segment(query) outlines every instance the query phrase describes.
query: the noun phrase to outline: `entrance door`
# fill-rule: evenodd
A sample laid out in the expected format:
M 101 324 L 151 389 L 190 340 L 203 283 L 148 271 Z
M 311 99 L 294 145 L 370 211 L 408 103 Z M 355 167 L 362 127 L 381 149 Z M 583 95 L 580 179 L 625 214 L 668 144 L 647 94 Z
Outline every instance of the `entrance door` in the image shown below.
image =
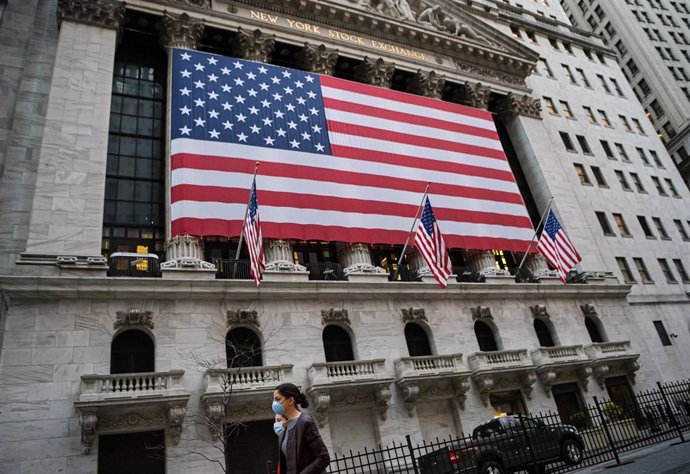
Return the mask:
M 562 422 L 567 423 L 571 423 L 571 418 L 576 412 L 584 413 L 584 406 L 577 383 L 567 383 L 565 384 L 558 384 L 553 386 L 552 389 L 553 396 Z
M 607 391 L 611 400 L 617 404 L 623 409 L 625 413 L 633 413 L 636 407 L 634 395 L 627 379 L 624 375 L 617 377 L 613 377 L 605 379 L 605 383 Z
M 98 457 L 98 474 L 165 474 L 165 468 L 166 456 L 164 431 L 147 432 L 107 435 L 99 436 Z
M 525 406 L 523 400 L 521 390 L 512 390 L 514 391 L 496 392 L 492 392 L 490 395 L 490 402 L 496 414 L 519 413 L 526 414 Z
M 229 464 L 227 472 L 235 474 L 265 474 L 270 473 L 266 462 L 271 462 L 272 468 L 276 469 L 278 450 L 278 439 L 273 430 L 273 420 L 271 419 L 242 423 L 244 424 L 233 426 L 229 434 L 227 443 Z

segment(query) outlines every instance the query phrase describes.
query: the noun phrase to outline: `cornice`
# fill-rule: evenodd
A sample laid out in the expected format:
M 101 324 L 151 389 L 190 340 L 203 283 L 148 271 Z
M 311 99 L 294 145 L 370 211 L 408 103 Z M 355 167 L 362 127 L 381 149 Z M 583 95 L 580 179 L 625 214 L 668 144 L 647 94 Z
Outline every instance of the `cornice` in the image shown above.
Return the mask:
M 111 0 L 58 0 L 57 15 L 60 22 L 67 20 L 117 30 L 121 27 L 125 14 L 125 3 L 121 1 Z
M 160 300 L 181 299 L 237 301 L 291 299 L 289 300 L 354 299 L 365 300 L 386 298 L 436 301 L 440 299 L 455 301 L 484 299 L 499 300 L 513 300 L 554 298 L 578 300 L 596 298 L 626 298 L 632 285 L 607 283 L 562 285 L 558 284 L 519 284 L 512 282 L 462 283 L 450 282 L 446 290 L 442 289 L 435 283 L 397 283 L 385 282 L 380 284 L 347 282 L 319 282 L 315 281 L 293 282 L 263 282 L 258 289 L 251 280 L 206 280 L 196 279 L 172 280 L 157 278 L 89 278 L 49 276 L 0 276 L 0 292 L 8 301 L 21 300 L 70 298 L 89 299 L 146 299 Z

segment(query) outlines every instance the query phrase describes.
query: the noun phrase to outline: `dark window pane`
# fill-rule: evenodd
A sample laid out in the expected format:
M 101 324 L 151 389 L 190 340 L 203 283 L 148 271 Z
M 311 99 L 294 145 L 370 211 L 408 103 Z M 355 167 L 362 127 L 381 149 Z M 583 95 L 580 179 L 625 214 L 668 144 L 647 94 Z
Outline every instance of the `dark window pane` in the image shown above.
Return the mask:
M 122 137 L 120 143 L 120 154 L 123 155 L 134 156 L 136 148 L 136 140 L 132 138 L 128 137 Z M 128 118 L 129 121 L 133 119 Z
M 110 175 L 117 174 L 118 170 L 118 167 L 119 159 L 117 155 L 108 155 L 107 160 L 107 168 L 106 166 L 107 171 L 106 171 L 108 175 Z
M 135 166 L 135 159 L 130 157 L 121 156 L 119 160 L 119 166 L 118 171 L 119 175 L 124 176 L 134 176 Z
M 149 118 L 143 118 L 139 117 L 138 122 L 137 133 L 141 135 L 149 136 L 153 134 L 153 120 Z
M 135 330 L 126 330 L 114 338 L 111 347 L 111 374 L 146 372 L 154 372 L 154 343 L 150 336 L 143 331 Z
M 138 78 L 139 76 L 139 67 L 135 65 L 129 64 L 127 64 L 124 69 L 124 74 L 126 77 L 133 78 Z
M 121 111 L 122 101 L 122 97 L 116 95 L 112 97 L 111 104 L 111 113 L 118 113 Z
M 137 106 L 138 100 L 133 98 L 126 97 L 122 99 L 122 113 L 129 115 L 137 115 Z
M 133 223 L 133 214 L 134 210 L 133 207 L 133 203 L 127 202 L 117 202 L 117 212 L 116 221 L 119 223 Z
M 147 178 L 151 177 L 151 170 L 152 164 L 151 160 L 145 159 L 138 159 L 137 162 L 137 169 L 136 176 L 142 178 Z
M 414 323 L 408 323 L 405 327 L 404 332 L 409 354 L 412 357 L 432 355 L 431 349 L 427 334 L 422 327 Z
M 118 184 L 118 188 L 117 199 L 121 201 L 130 201 L 134 199 L 134 182 L 130 180 L 119 180 Z
M 152 158 L 152 140 L 143 138 L 139 138 L 137 141 L 137 147 L 136 156 L 141 157 L 148 158 Z
M 134 200 L 140 202 L 150 202 L 151 198 L 151 191 L 152 183 L 148 182 L 138 182 L 135 188 L 135 195 Z
M 325 351 L 326 362 L 345 361 L 354 360 L 352 345 L 349 335 L 345 330 L 337 326 L 329 325 L 324 328 L 323 335 L 324 353 Z
M 124 88 L 123 93 L 126 95 L 137 95 L 138 88 L 139 82 L 137 79 L 126 78 L 124 82 Z
M 121 132 L 127 134 L 136 134 L 136 118 L 128 116 L 123 116 L 121 126 Z
M 150 208 L 151 208 L 150 204 L 142 204 L 138 203 L 134 205 L 134 223 L 142 225 L 150 225 Z
M 139 100 L 138 109 L 138 116 L 153 117 L 153 106 L 154 102 L 150 100 Z
M 112 132 L 116 132 L 120 131 L 121 123 L 121 117 L 118 115 L 111 114 L 110 121 L 110 126 L 109 131 Z
M 108 147 L 108 153 L 113 154 L 117 154 L 119 151 L 119 137 L 117 136 L 111 136 L 109 140 Z

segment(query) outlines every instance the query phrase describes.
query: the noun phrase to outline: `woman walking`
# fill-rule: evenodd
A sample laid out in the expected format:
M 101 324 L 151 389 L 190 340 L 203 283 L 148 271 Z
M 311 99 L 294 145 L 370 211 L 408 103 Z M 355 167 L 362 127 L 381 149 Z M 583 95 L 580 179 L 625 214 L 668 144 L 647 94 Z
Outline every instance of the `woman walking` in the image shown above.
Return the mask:
M 300 408 L 308 408 L 308 402 L 304 394 L 300 392 L 299 388 L 293 384 L 286 383 L 279 386 L 274 392 L 274 400 L 272 404 L 272 409 L 275 414 L 284 416 L 287 420 L 287 426 L 281 432 L 279 438 L 279 474 L 320 474 L 324 473 L 330 461 L 328 451 L 311 416 L 301 412 Z

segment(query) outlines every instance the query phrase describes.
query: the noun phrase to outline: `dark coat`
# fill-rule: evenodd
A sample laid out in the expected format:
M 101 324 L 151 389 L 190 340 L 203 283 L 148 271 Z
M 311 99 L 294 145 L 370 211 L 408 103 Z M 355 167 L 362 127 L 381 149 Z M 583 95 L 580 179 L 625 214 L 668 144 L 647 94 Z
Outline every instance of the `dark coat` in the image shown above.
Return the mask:
M 320 435 L 312 416 L 302 412 L 293 425 L 286 429 L 289 433 L 286 449 L 287 456 L 283 455 L 281 447 L 286 432 L 283 432 L 279 438 L 279 474 L 323 474 L 330 463 L 330 457 L 327 449 Z

